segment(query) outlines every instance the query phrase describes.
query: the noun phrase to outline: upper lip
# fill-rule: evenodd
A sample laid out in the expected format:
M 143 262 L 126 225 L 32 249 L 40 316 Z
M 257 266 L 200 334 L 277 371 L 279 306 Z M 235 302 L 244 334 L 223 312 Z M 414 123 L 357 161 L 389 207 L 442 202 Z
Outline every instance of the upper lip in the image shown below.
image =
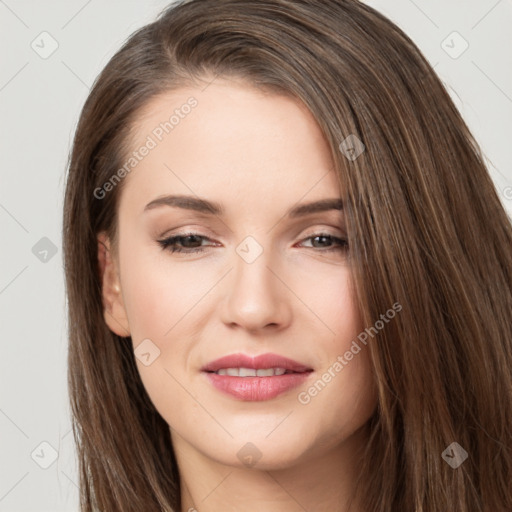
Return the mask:
M 257 369 L 280 368 L 291 371 L 300 372 L 313 371 L 310 367 L 285 357 L 271 353 L 262 354 L 257 356 L 249 356 L 241 353 L 237 353 L 219 358 L 205 365 L 201 370 L 208 372 L 215 372 L 220 369 L 231 368 L 246 368 Z

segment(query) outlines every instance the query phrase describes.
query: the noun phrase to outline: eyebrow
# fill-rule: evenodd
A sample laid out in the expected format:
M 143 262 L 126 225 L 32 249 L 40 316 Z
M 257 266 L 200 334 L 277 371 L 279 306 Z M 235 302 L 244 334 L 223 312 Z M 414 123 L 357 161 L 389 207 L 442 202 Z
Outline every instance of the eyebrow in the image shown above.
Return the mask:
M 208 214 L 222 216 L 226 212 L 220 203 L 192 196 L 182 195 L 167 195 L 153 200 L 144 207 L 144 212 L 158 207 L 165 206 L 191 210 L 204 214 Z M 333 210 L 343 210 L 343 201 L 339 198 L 328 198 L 298 205 L 291 208 L 286 214 L 290 218 L 296 218 L 310 214 Z

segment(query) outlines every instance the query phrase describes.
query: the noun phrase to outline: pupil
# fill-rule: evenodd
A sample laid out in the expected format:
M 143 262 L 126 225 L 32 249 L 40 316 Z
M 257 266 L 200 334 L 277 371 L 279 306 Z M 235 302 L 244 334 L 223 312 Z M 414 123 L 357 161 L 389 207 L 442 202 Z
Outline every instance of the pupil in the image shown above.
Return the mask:
M 182 237 L 181 236 L 180 242 L 186 247 L 190 247 L 191 245 L 186 241 L 190 241 L 192 238 L 192 246 L 194 246 L 194 240 L 197 244 L 198 241 L 200 246 L 201 241 L 198 236 L 194 235 L 188 235 L 190 236 Z M 185 241 L 185 243 L 182 242 Z
M 329 242 L 329 238 L 330 237 L 321 235 L 322 236 L 317 236 L 312 240 L 317 240 L 319 239 L 323 241 L 324 242 L 320 242 L 320 244 L 324 243 L 324 245 L 326 241 Z

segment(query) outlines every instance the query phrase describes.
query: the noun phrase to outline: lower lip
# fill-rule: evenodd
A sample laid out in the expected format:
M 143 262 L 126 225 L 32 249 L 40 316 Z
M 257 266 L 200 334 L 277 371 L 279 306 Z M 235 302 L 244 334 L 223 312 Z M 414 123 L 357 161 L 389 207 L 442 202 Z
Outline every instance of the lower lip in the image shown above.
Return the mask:
M 279 395 L 300 385 L 309 377 L 312 372 L 294 373 L 268 377 L 240 377 L 224 375 L 219 375 L 215 373 L 204 372 L 211 383 L 219 390 L 236 398 L 246 401 L 261 401 L 273 399 Z

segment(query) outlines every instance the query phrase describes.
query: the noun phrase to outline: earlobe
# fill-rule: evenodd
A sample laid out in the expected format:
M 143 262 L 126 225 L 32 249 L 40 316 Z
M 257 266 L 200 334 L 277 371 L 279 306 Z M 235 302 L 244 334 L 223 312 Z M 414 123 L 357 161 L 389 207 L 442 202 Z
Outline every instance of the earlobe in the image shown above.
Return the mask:
M 126 312 L 122 295 L 116 259 L 112 253 L 110 240 L 106 234 L 103 232 L 97 235 L 98 245 L 98 268 L 102 291 L 102 297 L 104 317 L 106 323 L 110 330 L 121 337 L 126 337 L 130 336 L 130 331 Z

